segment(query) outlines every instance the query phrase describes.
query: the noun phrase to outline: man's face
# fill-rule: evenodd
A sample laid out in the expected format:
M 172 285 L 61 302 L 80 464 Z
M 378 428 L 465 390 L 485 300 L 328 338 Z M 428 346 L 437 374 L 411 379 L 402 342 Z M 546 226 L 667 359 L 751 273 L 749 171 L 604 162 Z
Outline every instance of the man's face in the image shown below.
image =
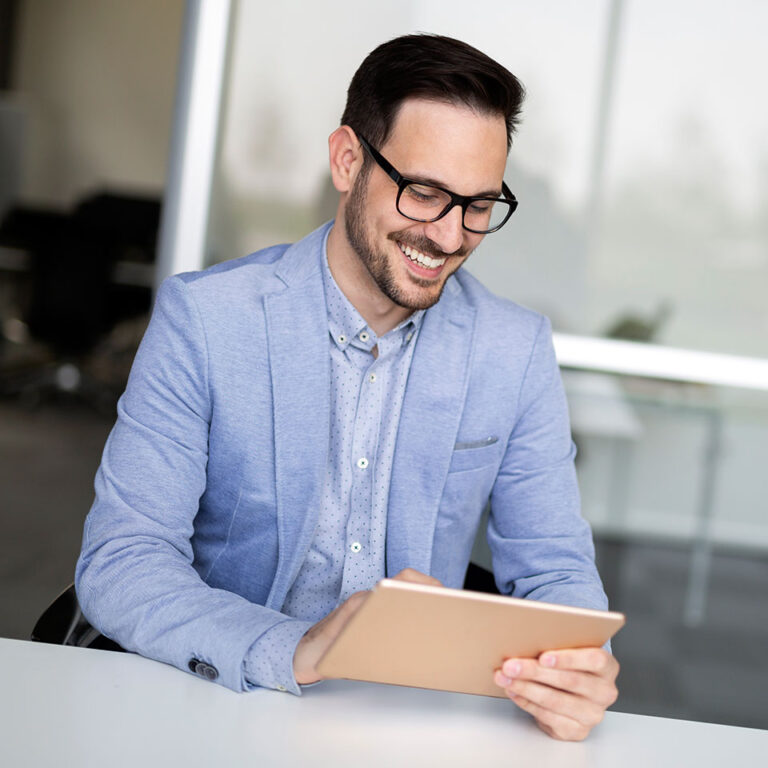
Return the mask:
M 345 228 L 348 241 L 382 293 L 397 305 L 411 309 L 425 309 L 437 302 L 449 276 L 461 266 L 484 237 L 462 229 L 462 209 L 457 205 L 442 219 L 429 223 L 414 222 L 398 213 L 396 206 L 397 186 L 378 165 L 369 159 L 370 169 L 356 178 L 345 205 Z M 414 98 L 402 104 L 389 139 L 379 150 L 403 176 L 448 189 L 462 195 L 499 194 L 507 157 L 507 137 L 504 119 L 499 115 L 481 115 L 465 107 Z

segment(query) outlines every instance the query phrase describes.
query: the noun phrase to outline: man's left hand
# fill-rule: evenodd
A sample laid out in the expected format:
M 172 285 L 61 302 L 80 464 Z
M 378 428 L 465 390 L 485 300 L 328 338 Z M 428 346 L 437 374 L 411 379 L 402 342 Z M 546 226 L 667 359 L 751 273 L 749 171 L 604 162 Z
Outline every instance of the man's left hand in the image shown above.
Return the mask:
M 615 682 L 620 666 L 611 654 L 601 648 L 586 648 L 544 652 L 536 659 L 507 659 L 495 673 L 494 680 L 519 707 L 533 716 L 540 728 L 554 738 L 572 741 L 582 741 L 595 725 L 602 721 L 605 710 L 615 702 L 618 694 Z

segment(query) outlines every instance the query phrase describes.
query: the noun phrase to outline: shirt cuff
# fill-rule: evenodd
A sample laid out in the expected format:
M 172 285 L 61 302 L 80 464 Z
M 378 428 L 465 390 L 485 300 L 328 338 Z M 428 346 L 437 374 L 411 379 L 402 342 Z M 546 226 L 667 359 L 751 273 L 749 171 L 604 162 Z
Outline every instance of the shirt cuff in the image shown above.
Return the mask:
M 301 695 L 301 690 L 295 679 L 293 669 L 293 659 L 298 642 L 313 624 L 313 622 L 291 619 L 281 622 L 264 633 L 250 648 L 244 659 L 244 674 L 246 685 L 250 688 L 256 686 L 291 692 L 296 695 Z

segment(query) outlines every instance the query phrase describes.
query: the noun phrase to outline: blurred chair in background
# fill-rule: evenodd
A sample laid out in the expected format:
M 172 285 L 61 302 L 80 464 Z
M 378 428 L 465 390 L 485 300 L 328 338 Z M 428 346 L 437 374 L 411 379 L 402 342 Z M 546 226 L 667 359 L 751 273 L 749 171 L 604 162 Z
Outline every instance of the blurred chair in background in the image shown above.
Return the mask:
M 0 367 L 0 394 L 20 395 L 32 403 L 61 392 L 76 396 L 103 410 L 111 410 L 125 383 L 130 360 L 126 361 L 125 342 L 110 337 L 125 321 L 146 316 L 150 307 L 154 257 L 160 213 L 160 200 L 100 192 L 83 200 L 69 213 L 25 207 L 11 208 L 0 226 L 0 245 L 26 254 L 26 284 L 16 304 L 29 339 L 17 338 L 13 340 L 26 351 L 12 359 L 7 353 Z M 131 359 L 141 330 L 129 336 L 127 355 Z

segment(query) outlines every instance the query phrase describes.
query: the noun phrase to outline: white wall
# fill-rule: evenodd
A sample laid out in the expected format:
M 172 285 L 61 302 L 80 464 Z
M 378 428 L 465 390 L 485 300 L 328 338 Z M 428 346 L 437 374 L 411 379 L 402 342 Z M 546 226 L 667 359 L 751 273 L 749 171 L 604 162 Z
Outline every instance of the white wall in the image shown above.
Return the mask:
M 27 115 L 24 154 L 23 197 L 30 202 L 65 205 L 92 189 L 102 187 L 158 192 L 164 187 L 184 1 L 180 0 L 26 0 L 21 4 L 14 71 L 16 98 L 21 100 Z

